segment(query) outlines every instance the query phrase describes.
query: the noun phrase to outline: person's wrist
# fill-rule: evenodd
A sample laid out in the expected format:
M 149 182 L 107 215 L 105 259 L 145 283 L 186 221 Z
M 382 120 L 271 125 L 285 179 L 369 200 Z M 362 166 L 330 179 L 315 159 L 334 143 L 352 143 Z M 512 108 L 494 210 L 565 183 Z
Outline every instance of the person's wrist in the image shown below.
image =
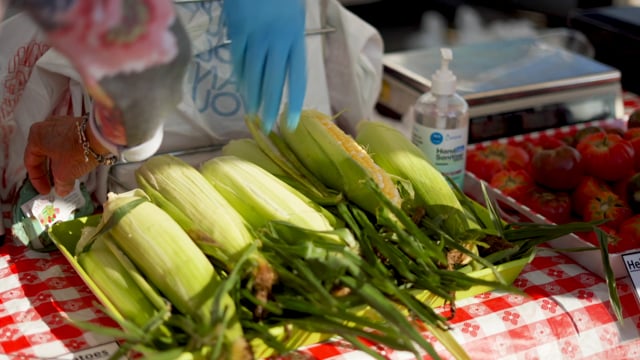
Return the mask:
M 84 156 L 86 162 L 90 161 L 94 161 L 101 165 L 114 165 L 117 161 L 117 157 L 110 152 L 98 139 L 93 132 L 91 127 L 88 124 L 88 116 L 84 116 L 76 123 L 80 144 L 82 147 Z
M 110 154 L 110 152 L 95 135 L 93 131 L 92 127 L 91 127 L 87 125 L 86 128 L 86 133 L 87 139 L 92 149 L 94 149 L 97 153 L 102 154 Z

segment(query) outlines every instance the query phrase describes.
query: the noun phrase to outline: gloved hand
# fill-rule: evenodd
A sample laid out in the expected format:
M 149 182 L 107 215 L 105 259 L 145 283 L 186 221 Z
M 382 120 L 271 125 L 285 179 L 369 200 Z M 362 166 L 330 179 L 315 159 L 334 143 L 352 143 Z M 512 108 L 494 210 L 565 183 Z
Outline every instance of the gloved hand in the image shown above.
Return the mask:
M 223 13 L 225 17 L 231 49 L 232 62 L 239 85 L 240 92 L 244 98 L 246 113 L 250 115 L 257 115 L 262 106 L 262 128 L 265 133 L 270 132 L 277 119 L 286 77 L 288 76 L 288 89 L 289 93 L 287 125 L 290 130 L 297 126 L 305 95 L 307 78 L 306 71 L 306 55 L 304 38 L 305 26 L 305 0 L 224 0 L 223 5 Z

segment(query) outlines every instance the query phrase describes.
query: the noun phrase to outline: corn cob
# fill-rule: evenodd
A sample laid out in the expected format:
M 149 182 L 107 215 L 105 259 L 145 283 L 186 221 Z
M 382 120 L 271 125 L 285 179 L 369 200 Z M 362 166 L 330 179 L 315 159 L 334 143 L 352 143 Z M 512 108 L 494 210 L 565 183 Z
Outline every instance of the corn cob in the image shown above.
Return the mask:
M 100 231 L 108 231 L 117 245 L 146 277 L 167 299 L 177 310 L 191 318 L 197 324 L 214 331 L 216 324 L 211 321 L 216 310 L 224 309 L 224 316 L 230 323 L 224 334 L 225 345 L 230 353 L 239 348 L 245 349 L 243 358 L 250 358 L 250 352 L 235 310 L 235 304 L 230 296 L 223 297 L 220 303 L 216 304 L 213 294 L 221 280 L 205 255 L 196 245 L 182 228 L 165 212 L 151 201 L 142 190 L 136 189 L 119 195 L 110 194 L 104 205 L 104 211 Z
M 444 176 L 430 164 L 420 149 L 413 144 L 399 131 L 391 126 L 381 122 L 364 121 L 359 124 L 356 140 L 365 147 L 377 164 L 391 174 L 409 180 L 415 190 L 415 199 L 418 206 L 424 207 L 427 215 L 434 219 L 439 219 L 443 222 L 445 231 L 454 238 L 469 228 L 469 223 L 465 215 L 464 210 L 455 193 Z
M 242 216 L 255 229 L 263 227 L 270 221 L 284 221 L 306 229 L 320 231 L 330 231 L 334 229 L 326 218 L 306 201 L 302 200 L 303 195 L 264 169 L 253 163 L 234 156 L 221 156 L 209 160 L 202 164 L 201 171 L 205 177 Z
M 180 159 L 171 155 L 160 155 L 151 158 L 144 162 L 136 171 L 136 178 L 139 185 L 150 197 L 152 201 L 169 213 L 182 227 L 205 253 L 212 256 L 229 268 L 233 267 L 241 251 L 252 243 L 254 239 L 242 218 L 196 168 Z
M 195 318 L 202 322 L 207 322 L 210 315 L 203 292 L 209 286 L 217 280 L 213 267 L 182 229 L 163 211 L 148 200 L 140 190 L 119 195 L 111 194 L 104 206 L 104 222 L 108 223 L 111 218 L 118 222 L 107 229 L 117 244 L 149 279 L 154 284 L 158 287 L 178 310 Z M 137 200 L 141 200 L 138 205 L 129 210 L 124 216 L 119 217 L 114 212 Z
M 101 293 L 115 309 L 120 317 L 116 320 L 121 321 L 125 319 L 140 327 L 147 326 L 159 309 L 154 303 L 137 284 L 128 271 L 121 263 L 106 244 L 114 241 L 109 233 L 104 233 L 96 238 L 89 250 L 81 251 L 76 257 L 79 264 L 96 285 Z M 159 298 L 160 294 L 155 294 Z
M 223 155 L 229 155 L 238 157 L 254 163 L 263 168 L 273 175 L 288 183 L 292 178 L 278 165 L 266 154 L 262 150 L 254 139 L 250 138 L 243 138 L 241 139 L 235 139 L 228 142 L 222 149 Z
M 401 201 L 398 191 L 389 174 L 377 165 L 367 153 L 353 138 L 342 131 L 327 114 L 314 110 L 305 110 L 301 113 L 299 126 L 293 132 L 285 128 L 280 129 L 283 139 L 304 165 L 316 176 L 328 186 L 340 191 L 349 199 L 371 213 L 375 213 L 380 207 L 378 200 L 364 183 L 368 179 L 373 179 L 385 196 L 391 200 L 393 204 L 399 206 Z
M 176 157 L 169 155 L 159 155 L 144 162 L 136 171 L 136 178 L 141 188 L 147 192 L 153 201 L 170 214 L 204 252 L 217 260 L 228 270 L 232 270 L 245 249 L 254 243 L 255 239 L 244 219 L 195 167 Z M 251 252 L 249 262 L 251 267 L 252 285 L 256 297 L 261 300 L 266 300 L 276 279 L 276 275 L 260 251 Z M 257 316 L 262 316 L 262 308 L 258 307 L 255 311 Z
M 323 214 L 329 221 L 332 227 L 338 227 L 344 225 L 331 213 L 310 197 L 315 197 L 308 186 L 306 186 L 291 176 L 272 160 L 269 156 L 265 154 L 256 141 L 251 138 L 244 138 L 231 141 L 222 148 L 223 155 L 235 156 L 242 159 L 253 163 L 257 165 L 273 175 L 293 188 L 296 195 L 307 204 Z

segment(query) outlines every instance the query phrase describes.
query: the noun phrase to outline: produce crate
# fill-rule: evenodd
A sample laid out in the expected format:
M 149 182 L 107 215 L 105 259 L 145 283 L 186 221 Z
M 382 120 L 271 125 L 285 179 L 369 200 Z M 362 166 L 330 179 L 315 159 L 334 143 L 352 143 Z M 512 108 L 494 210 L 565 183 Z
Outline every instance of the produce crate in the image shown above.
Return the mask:
M 605 279 L 605 273 L 600 251 L 592 244 L 575 234 L 570 234 L 548 242 L 549 246 L 556 249 L 567 249 L 592 247 L 595 251 L 563 252 L 568 256 L 587 269 Z M 579 130 L 588 126 L 601 126 L 613 128 L 626 129 L 626 121 L 619 119 L 609 119 L 584 123 L 511 137 L 469 145 L 469 151 L 497 142 L 517 145 L 540 137 L 544 135 L 560 138 L 573 135 Z M 507 196 L 499 190 L 490 186 L 485 182 L 486 187 L 490 195 L 499 204 L 501 214 L 507 222 L 529 222 L 552 224 L 553 222 L 511 197 Z M 483 181 L 471 172 L 467 172 L 464 191 L 471 197 L 479 201 L 483 198 L 481 185 Z M 619 253 L 609 253 L 610 264 L 616 278 L 627 277 L 627 271 L 622 259 L 622 254 L 636 251 L 640 249 L 634 249 Z
M 84 227 L 95 226 L 99 223 L 100 215 L 93 215 L 88 217 L 82 217 L 68 221 L 55 223 L 49 230 L 49 234 L 52 240 L 80 277 L 93 293 L 101 304 L 112 312 L 117 313 L 115 308 L 78 263 L 73 255 Z M 312 333 L 297 329 L 286 329 L 287 344 L 293 348 L 297 348 L 318 343 L 329 339 L 334 335 L 330 334 Z M 496 266 L 498 272 L 506 282 L 510 284 L 515 280 L 525 267 L 535 257 L 535 251 L 531 251 L 527 256 Z M 492 290 L 489 286 L 477 286 L 456 293 L 456 300 L 470 297 Z M 265 358 L 273 355 L 274 351 L 261 342 L 254 341 L 252 344 L 256 358 Z M 416 295 L 418 299 L 435 307 L 443 305 L 442 299 L 425 291 Z M 491 281 L 497 280 L 494 273 L 488 268 L 468 272 L 471 276 Z M 353 310 L 364 316 L 372 316 L 365 307 Z M 273 328 L 273 334 L 277 336 L 286 332 L 281 328 Z

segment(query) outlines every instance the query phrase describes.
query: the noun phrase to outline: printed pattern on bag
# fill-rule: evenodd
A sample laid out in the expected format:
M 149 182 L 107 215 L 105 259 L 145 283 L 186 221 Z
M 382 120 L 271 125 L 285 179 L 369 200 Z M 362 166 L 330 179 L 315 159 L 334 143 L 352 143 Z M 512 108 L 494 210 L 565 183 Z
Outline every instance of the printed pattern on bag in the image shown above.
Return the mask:
M 20 100 L 36 63 L 49 49 L 49 45 L 40 41 L 32 40 L 20 47 L 19 47 L 13 56 L 9 58 L 8 64 L 5 65 L 7 70 L 4 78 L 0 80 L 3 95 L 0 99 L 0 179 L 0 188 L 6 189 L 6 193 L 0 194 L 0 203 L 5 204 L 11 203 L 16 191 L 15 186 L 7 190 L 8 185 L 14 180 L 8 178 L 7 169 L 6 167 L 9 161 L 9 149 L 11 136 L 14 134 L 16 125 L 13 116 L 15 110 Z
M 15 108 L 18 103 L 37 60 L 49 49 L 49 45 L 45 43 L 33 40 L 19 48 L 15 55 L 7 66 L 7 73 L 2 83 L 4 91 L 4 96 L 0 102 L 0 124 L 4 124 L 8 118 L 12 115 Z
M 244 112 L 242 100 L 238 92 L 236 79 L 232 75 L 229 47 L 224 45 L 224 26 L 221 16 L 221 4 L 217 2 L 207 2 L 183 7 L 193 17 L 205 15 L 209 18 L 209 25 L 205 32 L 208 49 L 195 55 L 187 75 L 187 84 L 191 84 L 190 97 L 199 113 L 221 121 L 229 118 L 233 121 L 239 121 Z

